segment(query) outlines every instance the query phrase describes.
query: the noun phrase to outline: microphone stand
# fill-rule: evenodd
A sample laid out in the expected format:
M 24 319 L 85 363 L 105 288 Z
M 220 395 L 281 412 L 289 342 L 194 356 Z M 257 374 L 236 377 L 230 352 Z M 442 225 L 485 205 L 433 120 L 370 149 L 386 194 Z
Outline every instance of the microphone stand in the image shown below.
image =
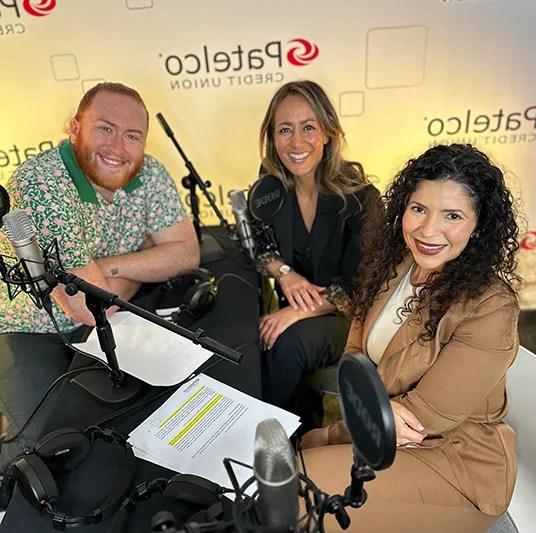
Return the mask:
M 115 351 L 116 346 L 111 326 L 106 317 L 106 310 L 113 305 L 123 309 L 190 340 L 213 352 L 220 357 L 235 364 L 239 364 L 242 357 L 241 353 L 224 345 L 205 335 L 203 330 L 199 329 L 194 332 L 166 320 L 150 312 L 127 301 L 120 299 L 117 295 L 90 283 L 75 275 L 56 268 L 53 274 L 60 283 L 64 284 L 67 294 L 74 295 L 80 291 L 85 294 L 87 306 L 95 317 L 97 333 L 101 349 L 105 353 L 108 364 L 112 370 L 110 374 L 112 385 L 108 382 L 104 382 L 96 375 L 91 373 L 86 375 L 82 374 L 72 380 L 99 400 L 108 403 L 116 404 L 125 402 L 137 394 L 142 386 L 142 382 L 123 373 L 120 369 Z
M 182 179 L 181 183 L 189 192 L 191 212 L 196 233 L 201 246 L 202 263 L 209 263 L 223 258 L 224 252 L 220 244 L 210 235 L 201 235 L 199 209 L 199 200 L 196 190 L 198 186 L 222 225 L 229 234 L 231 231 L 229 225 L 218 208 L 212 197 L 207 190 L 211 185 L 211 181 L 204 181 L 198 173 L 191 161 L 189 160 L 179 144 L 172 130 L 162 114 L 157 112 L 156 116 L 166 134 L 170 139 L 180 154 L 189 173 Z

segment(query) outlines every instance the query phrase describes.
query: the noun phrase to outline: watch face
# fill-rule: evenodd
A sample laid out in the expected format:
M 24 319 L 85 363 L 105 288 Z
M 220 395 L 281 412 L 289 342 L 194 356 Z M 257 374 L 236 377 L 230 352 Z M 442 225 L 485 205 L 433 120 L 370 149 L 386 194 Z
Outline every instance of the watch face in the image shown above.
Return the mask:
M 285 264 L 284 264 L 280 266 L 279 269 L 280 274 L 284 275 L 285 274 L 289 273 L 291 271 L 291 267 L 289 265 Z

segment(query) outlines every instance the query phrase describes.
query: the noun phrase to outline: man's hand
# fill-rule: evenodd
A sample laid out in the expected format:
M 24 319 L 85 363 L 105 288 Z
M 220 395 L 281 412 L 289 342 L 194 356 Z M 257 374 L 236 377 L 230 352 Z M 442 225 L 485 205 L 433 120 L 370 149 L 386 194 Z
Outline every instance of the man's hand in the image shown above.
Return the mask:
M 303 313 L 295 310 L 290 307 L 286 307 L 282 309 L 270 314 L 261 317 L 260 324 L 260 336 L 261 344 L 270 350 L 279 336 L 289 327 L 296 322 L 304 318 Z
M 411 443 L 421 443 L 426 436 L 424 432 L 424 428 L 420 422 L 412 412 L 399 403 L 391 400 L 390 401 L 394 416 L 396 431 L 396 445 L 399 446 Z
M 140 286 L 139 282 L 134 282 L 120 278 L 114 279 L 106 279 L 97 263 L 93 261 L 83 267 L 72 269 L 69 272 L 105 290 L 118 295 L 121 299 L 128 300 L 133 296 Z M 94 317 L 86 306 L 84 293 L 80 291 L 75 296 L 68 296 L 63 285 L 59 285 L 53 290 L 51 295 L 64 312 L 66 316 L 75 321 L 90 326 L 95 325 Z M 113 307 L 107 310 L 107 316 L 109 316 L 117 309 Z
M 303 311 L 315 311 L 317 307 L 322 306 L 323 302 L 321 294 L 325 289 L 310 282 L 304 277 L 294 271 L 292 271 L 278 279 L 278 281 L 282 291 L 290 306 L 295 310 L 301 309 Z

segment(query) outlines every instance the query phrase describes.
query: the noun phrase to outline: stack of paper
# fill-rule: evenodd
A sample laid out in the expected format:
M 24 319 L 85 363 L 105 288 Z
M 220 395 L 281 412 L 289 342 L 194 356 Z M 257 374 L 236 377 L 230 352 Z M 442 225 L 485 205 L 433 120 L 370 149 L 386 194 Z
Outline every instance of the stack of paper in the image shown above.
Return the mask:
M 232 487 L 222 461 L 227 456 L 249 465 L 253 464 L 254 441 L 257 423 L 267 418 L 277 418 L 289 436 L 299 427 L 299 418 L 293 414 L 253 398 L 205 375 L 201 374 L 185 384 L 145 421 L 130 434 L 129 440 L 137 456 L 178 472 L 194 474 L 207 478 L 223 486 Z M 241 484 L 254 474 L 251 470 L 232 466 Z

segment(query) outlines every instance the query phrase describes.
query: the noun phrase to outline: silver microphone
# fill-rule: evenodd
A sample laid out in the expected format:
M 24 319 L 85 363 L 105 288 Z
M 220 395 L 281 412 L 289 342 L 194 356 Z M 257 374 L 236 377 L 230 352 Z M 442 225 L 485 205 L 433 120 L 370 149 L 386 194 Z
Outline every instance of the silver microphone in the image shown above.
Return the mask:
M 6 234 L 19 260 L 24 262 L 30 278 L 27 282 L 38 289 L 42 293 L 49 291 L 49 286 L 45 279 L 46 273 L 42 253 L 33 226 L 32 221 L 24 211 L 19 208 L 3 216 L 3 222 Z
M 263 530 L 272 533 L 279 533 L 288 532 L 290 527 L 295 528 L 298 518 L 298 473 L 295 454 L 283 427 L 278 420 L 271 418 L 262 421 L 257 425 L 255 439 L 253 467 L 259 494 L 258 502 Z
M 230 201 L 236 224 L 236 229 L 241 245 L 247 252 L 253 262 L 255 259 L 255 252 L 256 246 L 253 234 L 253 230 L 250 221 L 248 210 L 246 197 L 243 190 L 238 190 L 234 189 L 229 191 L 228 194 Z

